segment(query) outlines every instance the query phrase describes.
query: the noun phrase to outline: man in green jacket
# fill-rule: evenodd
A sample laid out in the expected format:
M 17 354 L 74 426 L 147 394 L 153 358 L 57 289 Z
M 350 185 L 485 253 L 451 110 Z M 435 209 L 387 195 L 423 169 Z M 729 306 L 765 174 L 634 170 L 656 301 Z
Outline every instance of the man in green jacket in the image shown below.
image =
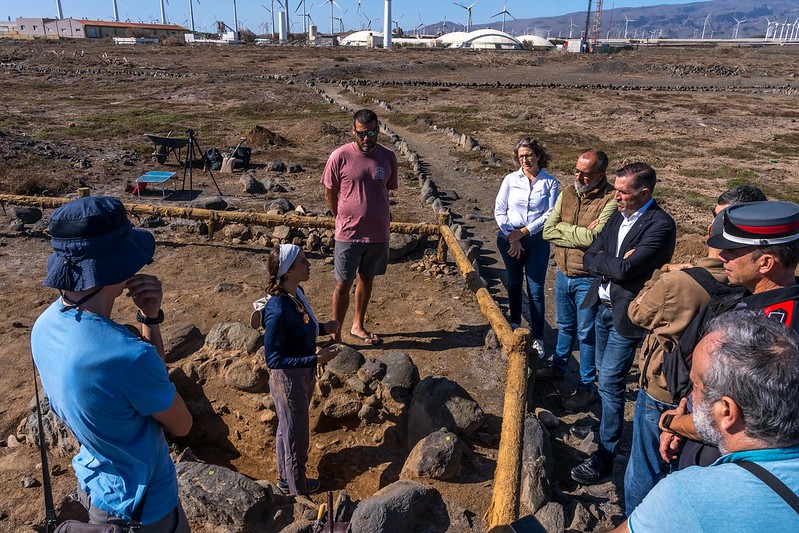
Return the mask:
M 580 351 L 580 379 L 576 391 L 564 404 L 564 408 L 577 413 L 588 407 L 595 399 L 594 382 L 596 378 L 594 324 L 597 306 L 582 309 L 583 301 L 593 281 L 593 277 L 583 268 L 583 255 L 616 210 L 615 189 L 607 180 L 608 157 L 603 151 L 591 148 L 580 155 L 574 169 L 575 182 L 565 188 L 557 200 L 552 213 L 544 226 L 543 233 L 544 238 L 555 245 L 555 257 L 559 268 L 556 277 L 556 322 L 558 326 L 558 340 L 552 364 L 537 371 L 536 378 L 546 380 L 563 379 L 568 367 L 568 360 L 577 339 Z

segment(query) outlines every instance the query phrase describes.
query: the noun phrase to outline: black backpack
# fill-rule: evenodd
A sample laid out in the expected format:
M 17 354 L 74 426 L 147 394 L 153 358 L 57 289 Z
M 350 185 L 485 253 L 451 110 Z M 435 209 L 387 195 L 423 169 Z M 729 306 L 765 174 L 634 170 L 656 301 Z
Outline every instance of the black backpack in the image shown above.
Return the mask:
M 691 389 L 690 372 L 694 348 L 701 338 L 704 331 L 705 324 L 714 317 L 735 307 L 744 297 L 747 293 L 745 288 L 740 286 L 731 286 L 718 281 L 709 271 L 700 267 L 695 267 L 684 271 L 703 287 L 710 296 L 709 304 L 697 314 L 683 333 L 678 343 L 672 351 L 663 355 L 663 371 L 669 391 L 675 404 L 688 395 Z
M 209 167 L 212 171 L 216 171 L 220 170 L 222 166 L 223 158 L 222 154 L 217 148 L 213 147 L 207 150 L 205 154 L 205 158 Z

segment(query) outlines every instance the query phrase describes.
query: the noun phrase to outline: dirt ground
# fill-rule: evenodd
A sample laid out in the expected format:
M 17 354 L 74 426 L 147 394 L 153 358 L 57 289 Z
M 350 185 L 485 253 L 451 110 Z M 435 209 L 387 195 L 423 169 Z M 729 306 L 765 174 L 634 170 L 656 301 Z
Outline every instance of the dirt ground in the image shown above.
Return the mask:
M 772 198 L 799 201 L 798 50 L 793 47 L 752 48 L 651 48 L 603 56 L 403 49 L 398 51 L 289 47 L 119 47 L 103 42 L 0 42 L 0 47 L 0 193 L 62 195 L 82 186 L 132 202 L 185 205 L 185 201 L 164 200 L 156 188 L 140 199 L 125 192 L 125 186 L 147 170 L 162 169 L 150 156 L 153 146 L 142 134 L 182 136 L 191 126 L 203 148 L 227 149 L 258 125 L 278 135 L 252 137 L 254 176 L 283 184 L 286 194 L 245 195 L 237 175 L 214 175 L 229 204 L 239 210 L 261 211 L 271 198 L 283 197 L 317 215 L 326 211 L 319 177 L 329 152 L 348 139 L 350 115 L 338 106 L 370 107 L 417 152 L 439 189 L 456 191 L 458 198 L 447 202 L 454 216 L 482 246 L 481 271 L 501 305 L 505 303 L 501 281 L 502 265 L 494 244 L 493 200 L 502 178 L 513 166 L 510 149 L 522 135 L 544 139 L 554 157 L 549 170 L 566 186 L 577 155 L 589 145 L 607 150 L 613 169 L 635 159 L 650 163 L 658 172 L 657 200 L 676 218 L 680 232 L 676 261 L 694 260 L 704 255 L 703 238 L 717 194 L 734 185 L 754 182 Z M 504 363 L 499 353 L 483 347 L 487 324 L 458 274 L 435 278 L 411 269 L 424 254 L 434 252 L 435 243 L 390 267 L 387 276 L 377 281 L 367 325 L 386 340 L 380 347 L 362 347 L 366 356 L 397 348 L 408 352 L 424 376 L 443 375 L 460 383 L 487 412 L 486 439 L 474 439 L 457 479 L 434 483 L 450 509 L 451 531 L 482 530 L 481 518 L 489 502 L 501 419 Z M 0 218 L 0 397 L 0 531 L 26 531 L 42 521 L 41 488 L 22 489 L 21 478 L 37 475 L 38 454 L 33 447 L 6 447 L 6 437 L 15 434 L 32 398 L 29 334 L 36 317 L 57 295 L 41 286 L 49 245 L 41 223 L 21 233 L 10 229 L 12 213 L 7 206 Z M 155 263 L 146 269 L 164 279 L 164 309 L 169 323 L 194 323 L 204 334 L 219 321 L 248 321 L 251 303 L 264 293 L 267 249 L 252 240 L 234 244 L 218 233 L 213 239 L 163 227 L 154 229 L 159 246 Z M 312 436 L 310 471 L 321 475 L 329 489 L 345 489 L 358 500 L 397 478 L 406 452 L 399 443 L 402 429 L 387 422 L 379 426 L 340 429 Z M 259 421 L 260 397 L 232 391 L 212 365 L 203 377 L 203 392 L 218 415 L 217 439 L 188 442 L 199 458 L 229 466 L 253 478 L 275 480 L 273 441 Z M 555 485 L 562 492 L 598 510 L 590 525 L 598 530 L 618 520 L 623 463 L 604 487 L 581 489 L 568 478 L 568 469 L 581 459 L 570 443 L 567 425 L 598 417 L 598 405 L 590 415 L 565 415 L 561 402 L 575 382 L 572 376 L 562 386 L 540 385 L 530 403 L 550 408 L 565 423 L 553 430 L 557 471 Z M 419 201 L 419 187 L 409 163 L 402 158 L 400 188 L 392 199 L 394 221 L 436 222 L 432 209 Z M 323 254 L 312 254 L 312 278 L 306 287 L 313 307 L 322 320 L 329 316 L 332 267 Z M 56 501 L 61 502 L 75 484 L 68 458 L 55 457 L 62 473 L 54 477 Z M 442 130 L 449 127 L 476 138 L 482 150 L 460 149 Z M 292 174 L 266 170 L 273 159 L 300 164 L 304 171 Z M 204 197 L 216 194 L 208 175 L 195 172 L 193 185 Z M 125 301 L 114 311 L 116 320 L 132 322 L 133 308 Z M 549 327 L 554 327 L 553 267 L 547 301 Z M 199 351 L 172 366 L 201 362 L 210 355 Z M 213 355 L 222 369 L 236 356 Z M 555 330 L 547 328 L 547 347 L 554 348 Z M 233 288 L 215 291 L 224 282 Z M 316 89 L 333 99 L 329 104 Z

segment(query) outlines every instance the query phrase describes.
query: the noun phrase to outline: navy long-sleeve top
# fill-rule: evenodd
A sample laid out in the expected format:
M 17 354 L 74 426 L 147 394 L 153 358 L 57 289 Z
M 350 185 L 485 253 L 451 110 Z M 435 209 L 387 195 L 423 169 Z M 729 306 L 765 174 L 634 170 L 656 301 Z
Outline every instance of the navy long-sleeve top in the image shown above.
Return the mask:
M 272 296 L 268 301 L 264 310 L 264 322 L 265 334 L 264 339 L 266 364 L 271 369 L 294 368 L 307 368 L 314 367 L 317 363 L 317 358 L 315 354 L 316 346 L 317 325 L 310 318 L 306 324 L 303 317 L 304 312 L 298 312 L 295 302 L 287 295 Z

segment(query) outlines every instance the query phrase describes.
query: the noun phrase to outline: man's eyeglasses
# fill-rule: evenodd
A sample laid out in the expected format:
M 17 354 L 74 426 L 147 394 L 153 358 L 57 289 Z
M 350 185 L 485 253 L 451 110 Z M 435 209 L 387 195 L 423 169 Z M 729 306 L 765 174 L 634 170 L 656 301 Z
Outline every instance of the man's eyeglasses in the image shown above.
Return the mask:
M 601 174 L 602 172 L 601 170 L 593 171 L 582 171 L 576 168 L 575 167 L 572 171 L 575 176 L 580 177 L 589 177 L 595 175 Z
M 358 138 L 363 139 L 368 136 L 370 138 L 376 138 L 379 133 L 379 129 L 375 128 L 377 129 L 371 129 L 363 131 L 354 130 L 354 132 Z

